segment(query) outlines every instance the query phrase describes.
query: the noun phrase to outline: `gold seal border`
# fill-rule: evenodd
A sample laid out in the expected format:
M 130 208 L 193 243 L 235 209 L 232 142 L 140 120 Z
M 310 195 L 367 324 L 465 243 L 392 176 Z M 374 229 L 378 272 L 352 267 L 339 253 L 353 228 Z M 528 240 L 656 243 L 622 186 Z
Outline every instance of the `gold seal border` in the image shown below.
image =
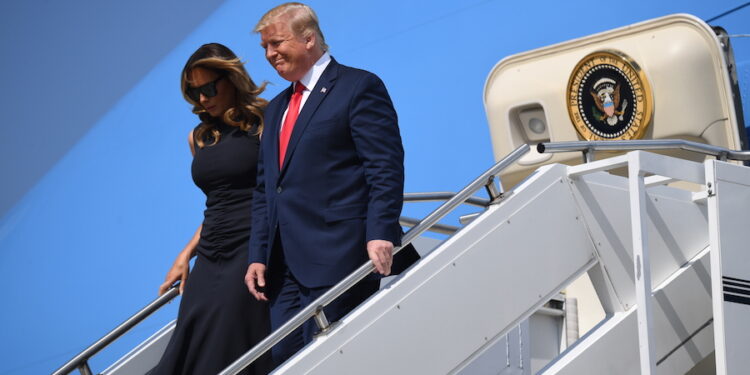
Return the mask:
M 624 140 L 641 139 L 652 122 L 653 110 L 653 96 L 650 84 L 644 71 L 640 68 L 639 64 L 623 52 L 611 49 L 605 49 L 590 53 L 584 57 L 577 63 L 570 76 L 566 88 L 566 105 L 570 119 L 579 135 L 586 140 Z M 615 138 L 605 138 L 598 135 L 591 131 L 585 123 L 580 112 L 578 110 L 578 101 L 571 103 L 571 96 L 573 85 L 578 74 L 586 64 L 600 57 L 607 57 L 616 61 L 620 60 L 622 63 L 635 72 L 640 86 L 643 98 L 642 103 L 638 103 L 638 90 L 633 90 L 636 97 L 636 103 L 633 104 L 635 109 L 642 105 L 643 107 L 641 119 L 638 123 L 634 124 L 620 136 Z M 576 97 L 578 96 L 578 90 L 581 83 L 579 79 L 575 87 Z M 593 63 L 586 71 L 601 64 Z M 635 83 L 631 81 L 631 86 Z

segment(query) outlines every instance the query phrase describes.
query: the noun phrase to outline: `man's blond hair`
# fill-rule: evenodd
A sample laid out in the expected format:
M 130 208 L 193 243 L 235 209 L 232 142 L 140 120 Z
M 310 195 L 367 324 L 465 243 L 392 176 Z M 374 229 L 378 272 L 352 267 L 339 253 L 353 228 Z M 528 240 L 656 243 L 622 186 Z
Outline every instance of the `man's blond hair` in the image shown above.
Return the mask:
M 316 38 L 323 51 L 328 51 L 328 46 L 325 42 L 324 37 L 320 28 L 318 18 L 314 11 L 307 5 L 297 2 L 288 2 L 275 7 L 263 15 L 255 27 L 253 32 L 260 33 L 264 29 L 273 23 L 280 21 L 287 23 L 295 35 L 308 37 L 312 33 L 316 34 Z

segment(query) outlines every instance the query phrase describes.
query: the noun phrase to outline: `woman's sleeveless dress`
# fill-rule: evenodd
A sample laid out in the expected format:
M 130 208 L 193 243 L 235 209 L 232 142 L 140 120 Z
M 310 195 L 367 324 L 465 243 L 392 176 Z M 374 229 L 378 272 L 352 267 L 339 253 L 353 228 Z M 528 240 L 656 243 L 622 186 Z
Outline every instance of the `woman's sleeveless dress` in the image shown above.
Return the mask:
M 195 141 L 195 153 L 192 165 L 192 175 L 195 183 L 206 195 L 206 206 L 196 260 L 186 284 L 180 305 L 175 331 L 160 362 L 150 374 L 217 374 L 269 334 L 269 318 L 267 305 L 254 299 L 245 286 L 244 279 L 248 264 L 248 246 L 251 222 L 252 190 L 255 186 L 259 140 L 252 129 L 248 132 L 222 123 L 216 127 L 222 132 L 218 143 L 209 147 L 212 138 L 206 140 L 206 146 L 201 149 Z M 267 374 L 271 368 L 270 356 L 266 355 L 249 367 L 244 374 Z

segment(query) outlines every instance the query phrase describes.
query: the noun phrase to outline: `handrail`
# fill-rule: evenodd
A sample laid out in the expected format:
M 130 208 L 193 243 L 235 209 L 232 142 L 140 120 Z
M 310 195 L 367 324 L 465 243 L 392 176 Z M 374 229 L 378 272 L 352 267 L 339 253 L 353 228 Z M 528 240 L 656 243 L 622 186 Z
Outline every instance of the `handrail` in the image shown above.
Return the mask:
M 51 375 L 65 375 L 77 369 L 83 374 L 91 374 L 88 364 L 88 360 L 139 323 L 179 295 L 179 282 L 170 288 L 167 292 L 157 298 L 97 341 L 70 360 Z
M 372 273 L 374 269 L 372 262 L 368 261 L 303 309 L 288 321 L 222 371 L 219 375 L 236 375 L 309 319 L 316 317 L 316 322 L 323 322 L 327 321 L 324 316 L 320 318 L 324 307 L 330 303 L 365 277 Z M 435 224 L 443 217 L 472 196 L 477 190 L 494 183 L 495 176 L 514 163 L 529 151 L 529 146 L 524 144 L 513 151 L 428 215 L 415 226 L 406 232 L 402 239 L 402 245 L 393 250 L 394 255 Z M 330 327 L 320 327 L 325 331 Z
M 91 371 L 88 365 L 88 360 L 120 337 L 135 326 L 176 297 L 179 293 L 179 282 L 170 288 L 166 293 L 159 297 L 137 312 L 134 315 L 67 362 L 51 375 L 65 375 L 77 369 L 84 375 L 91 374 Z M 436 201 L 451 199 L 456 194 L 451 192 L 438 192 L 432 193 L 428 192 L 424 193 L 408 193 L 404 194 L 404 201 Z M 440 224 L 435 224 L 431 230 L 437 233 L 450 234 L 454 233 L 460 228 L 455 226 Z M 471 197 L 466 200 L 467 204 L 483 207 L 489 206 L 489 200 L 476 197 Z M 403 225 L 416 225 L 419 220 L 407 217 L 401 217 L 399 222 Z
M 404 202 L 414 202 L 437 201 L 444 201 L 450 199 L 457 194 L 453 192 L 419 192 L 415 193 L 404 193 Z M 489 206 L 491 200 L 477 197 L 469 197 L 464 203 L 475 206 L 485 208 Z
M 454 197 L 457 193 L 444 191 L 442 192 L 427 192 L 405 193 L 404 196 L 404 202 L 423 202 L 446 201 Z M 451 235 L 458 231 L 461 227 L 438 223 L 427 229 L 429 231 L 442 234 Z M 472 196 L 465 200 L 463 203 L 477 207 L 486 208 L 491 204 L 491 200 Z M 405 216 L 401 216 L 399 220 L 400 225 L 412 227 L 419 223 L 419 219 Z
M 445 234 L 451 235 L 458 231 L 461 227 L 444 224 L 438 224 L 435 224 L 430 228 L 428 230 L 436 233 Z M 399 220 L 400 225 L 405 226 L 410 226 L 412 227 L 419 224 L 419 220 L 411 217 L 401 216 Z
M 579 151 L 583 152 L 586 160 L 590 160 L 589 156 L 592 151 L 622 151 L 645 150 L 655 150 L 678 149 L 710 155 L 722 160 L 727 160 L 750 161 L 750 151 L 744 150 L 739 151 L 701 143 L 677 139 L 665 139 L 663 140 L 593 141 L 581 141 L 542 143 L 537 144 L 537 152 L 542 153 L 548 152 L 553 153 Z

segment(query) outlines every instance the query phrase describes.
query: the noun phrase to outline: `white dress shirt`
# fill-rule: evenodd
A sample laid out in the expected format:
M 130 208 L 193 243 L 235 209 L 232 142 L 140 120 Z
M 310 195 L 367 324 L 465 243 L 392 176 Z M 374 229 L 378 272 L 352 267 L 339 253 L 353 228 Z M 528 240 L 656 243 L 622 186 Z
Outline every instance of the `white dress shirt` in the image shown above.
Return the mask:
M 316 62 L 313 66 L 299 81 L 305 88 L 302 93 L 302 97 L 299 109 L 301 111 L 307 100 L 310 95 L 312 89 L 314 89 L 323 72 L 331 61 L 330 53 L 325 52 Z M 282 118 L 279 132 L 283 126 L 288 110 L 288 106 Z

